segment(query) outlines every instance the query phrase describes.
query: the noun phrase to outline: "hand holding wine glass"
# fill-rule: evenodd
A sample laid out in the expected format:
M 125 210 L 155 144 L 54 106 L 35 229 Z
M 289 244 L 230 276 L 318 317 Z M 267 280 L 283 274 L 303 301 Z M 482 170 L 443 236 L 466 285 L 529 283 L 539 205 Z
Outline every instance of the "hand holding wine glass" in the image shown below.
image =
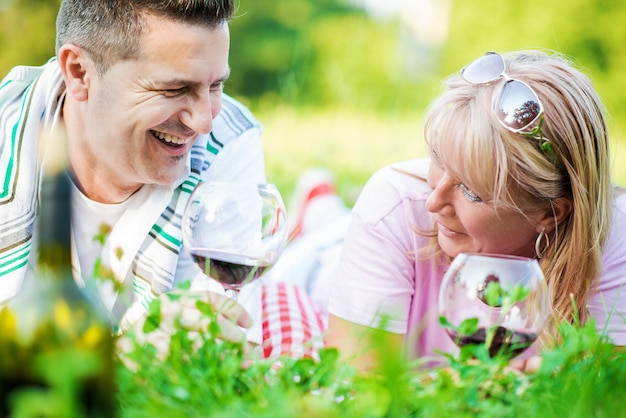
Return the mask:
M 511 358 L 520 354 L 533 344 L 549 316 L 550 306 L 549 293 L 542 270 L 536 260 L 521 257 L 491 254 L 459 254 L 453 261 L 444 277 L 439 296 L 439 311 L 447 325 L 446 331 L 459 347 L 484 343 L 491 357 L 499 353 Z
M 206 274 L 221 283 L 231 298 L 236 299 L 239 290 L 246 284 L 259 278 L 268 267 L 275 263 L 286 243 L 287 235 L 286 210 L 281 195 L 273 184 L 255 184 L 248 182 L 206 182 L 199 185 L 191 195 L 183 220 L 183 240 L 196 262 Z

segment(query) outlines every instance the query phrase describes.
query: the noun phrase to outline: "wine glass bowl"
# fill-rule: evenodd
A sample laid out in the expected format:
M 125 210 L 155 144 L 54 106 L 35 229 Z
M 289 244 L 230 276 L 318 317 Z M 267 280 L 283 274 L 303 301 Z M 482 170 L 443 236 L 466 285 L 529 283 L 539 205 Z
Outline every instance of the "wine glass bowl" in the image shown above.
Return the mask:
M 529 258 L 494 254 L 462 253 L 455 258 L 444 276 L 439 295 L 439 312 L 446 322 L 446 330 L 457 346 L 485 344 L 491 357 L 499 353 L 511 358 L 520 354 L 533 344 L 546 322 L 550 311 L 550 297 L 543 273 L 537 261 Z
M 259 278 L 267 268 L 274 264 L 280 255 L 287 241 L 287 223 L 285 207 L 278 189 L 272 184 L 257 184 L 249 182 L 221 182 L 213 181 L 199 184 L 190 197 L 183 219 L 183 242 L 195 261 L 206 274 L 222 284 L 231 297 L 236 297 L 236 293 L 246 284 Z

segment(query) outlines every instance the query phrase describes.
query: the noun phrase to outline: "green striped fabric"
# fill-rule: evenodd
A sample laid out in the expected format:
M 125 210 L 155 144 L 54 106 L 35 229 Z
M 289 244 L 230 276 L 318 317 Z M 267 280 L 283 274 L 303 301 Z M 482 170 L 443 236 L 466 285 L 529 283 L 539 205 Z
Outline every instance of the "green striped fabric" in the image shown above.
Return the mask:
M 14 295 L 18 290 L 24 277 L 30 254 L 33 250 L 33 234 L 39 187 L 38 139 L 41 129 L 50 129 L 53 125 L 60 99 L 64 93 L 64 86 L 56 60 L 52 59 L 42 67 L 17 67 L 0 83 L 0 170 L 3 174 L 0 193 L 0 302 Z M 199 182 L 211 173 L 211 165 L 220 151 L 250 129 L 260 129 L 260 125 L 244 107 L 224 94 L 222 110 L 214 122 L 214 131 L 209 135 L 203 135 L 198 138 L 191 150 L 190 173 L 179 185 L 171 190 L 171 198 L 158 219 L 146 234 L 137 252 L 133 256 L 130 271 L 132 277 L 121 277 L 132 289 L 134 301 L 146 307 L 153 298 L 173 288 L 182 241 L 182 215 L 190 195 Z

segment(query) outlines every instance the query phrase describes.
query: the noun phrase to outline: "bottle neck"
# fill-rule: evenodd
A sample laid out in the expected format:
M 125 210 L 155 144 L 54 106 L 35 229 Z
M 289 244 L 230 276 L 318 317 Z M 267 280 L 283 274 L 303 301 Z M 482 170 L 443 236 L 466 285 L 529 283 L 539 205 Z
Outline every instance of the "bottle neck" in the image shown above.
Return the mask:
M 56 174 L 47 176 L 43 178 L 40 197 L 40 210 L 38 222 L 39 241 L 38 266 L 39 271 L 45 274 L 49 272 L 55 277 L 71 276 L 70 201 L 70 179 L 67 172 L 63 171 Z

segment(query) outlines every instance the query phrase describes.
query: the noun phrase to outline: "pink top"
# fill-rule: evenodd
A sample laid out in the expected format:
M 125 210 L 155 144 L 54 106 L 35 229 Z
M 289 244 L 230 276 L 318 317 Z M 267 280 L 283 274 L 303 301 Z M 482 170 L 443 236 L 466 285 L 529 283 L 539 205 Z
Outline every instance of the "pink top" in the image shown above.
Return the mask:
M 427 246 L 429 238 L 422 237 L 414 230 L 419 229 L 432 230 L 431 214 L 423 206 L 431 191 L 425 180 L 430 159 L 419 159 L 394 164 L 380 170 L 367 183 L 354 207 L 330 300 L 329 313 L 359 325 L 380 327 L 380 317 L 385 318 L 384 327 L 390 332 L 406 334 L 405 348 L 409 357 L 436 356 L 438 351 L 456 353 L 457 349 L 438 321 L 438 292 L 447 264 L 442 258 L 434 261 L 430 258 L 416 256 L 416 251 Z M 599 287 L 599 291 L 590 304 L 589 309 L 601 330 L 608 329 L 609 335 L 617 345 L 626 345 L 626 287 L 622 295 L 621 289 L 626 282 L 626 194 L 615 200 L 614 217 L 610 237 L 604 252 L 604 271 Z M 612 315 L 607 314 L 613 306 L 616 312 Z

